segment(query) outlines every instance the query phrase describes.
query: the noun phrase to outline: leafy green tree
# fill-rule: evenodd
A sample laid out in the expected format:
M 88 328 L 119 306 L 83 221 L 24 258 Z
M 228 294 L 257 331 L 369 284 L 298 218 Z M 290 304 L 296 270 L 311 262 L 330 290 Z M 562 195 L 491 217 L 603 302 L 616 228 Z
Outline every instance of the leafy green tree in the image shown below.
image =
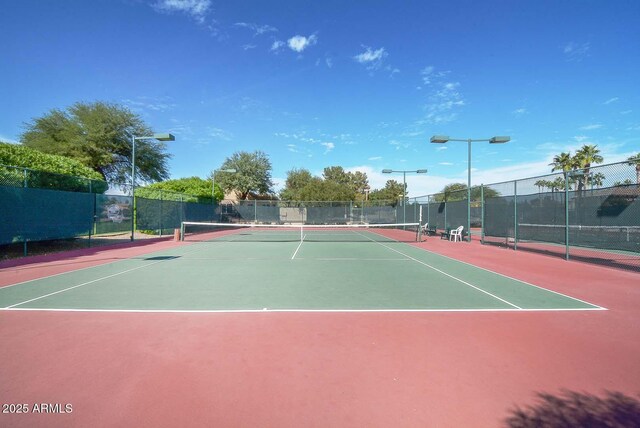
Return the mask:
M 323 176 L 326 181 L 331 181 L 347 188 L 351 191 L 352 195 L 346 200 L 351 200 L 362 199 L 364 193 L 364 189 L 368 187 L 368 179 L 367 174 L 359 171 L 353 172 L 347 172 L 340 166 L 324 167 Z
M 25 178 L 29 187 L 47 188 L 72 191 L 89 191 L 89 180 L 91 180 L 91 192 L 96 193 L 104 193 L 108 187 L 107 183 L 103 181 L 101 175 L 76 160 L 62 156 L 46 154 L 19 144 L 0 143 L 0 165 L 5 165 L 33 170 L 25 175 L 23 170 L 1 167 L 0 172 L 0 182 L 23 186 Z
M 238 198 L 243 200 L 248 198 L 251 193 L 262 195 L 267 195 L 272 193 L 272 189 L 273 183 L 271 179 L 271 172 L 272 166 L 267 154 L 261 151 L 254 151 L 253 153 L 245 152 L 236 152 L 230 157 L 226 159 L 220 169 L 235 169 L 236 173 L 217 172 L 215 181 L 226 191 L 235 191 Z M 213 178 L 211 173 L 209 179 Z
M 212 182 L 199 177 L 193 177 L 183 178 L 154 183 L 145 187 L 148 189 L 153 189 L 193 196 L 200 200 L 211 202 L 212 194 Z M 215 195 L 220 197 L 222 200 L 222 195 Z
M 343 201 L 352 200 L 353 194 L 349 188 L 330 180 L 324 180 L 314 176 L 299 192 L 299 200 L 304 201 Z
M 370 192 L 369 199 L 373 201 L 387 200 L 395 202 L 402 198 L 405 193 L 405 189 L 403 184 L 392 179 L 387 181 L 383 189 L 376 189 Z
M 299 201 L 301 200 L 300 193 L 303 188 L 312 181 L 313 177 L 309 171 L 305 169 L 297 169 L 295 168 L 287 172 L 287 178 L 285 184 L 285 188 L 281 191 L 280 196 L 281 200 Z
M 467 184 L 463 183 L 451 183 L 453 184 L 446 185 L 439 193 L 434 196 L 433 200 L 436 202 L 449 202 L 466 200 L 468 195 L 467 188 Z M 472 205 L 476 206 L 480 204 L 474 204 L 474 201 L 479 202 L 484 194 L 484 198 L 491 198 L 500 196 L 499 192 L 489 187 L 485 187 L 482 190 L 480 186 L 472 186 L 471 191 L 471 197 Z
M 65 111 L 54 109 L 44 116 L 34 119 L 25 125 L 26 130 L 21 136 L 21 141 L 24 145 L 47 153 L 65 156 L 78 160 L 83 164 L 100 173 L 105 181 L 125 188 L 130 182 L 132 158 L 131 136 L 146 136 L 154 134 L 141 118 L 125 107 L 103 102 L 86 103 L 78 102 Z M 169 177 L 167 162 L 170 156 L 165 151 L 165 143 L 139 139 L 136 143 L 136 177 L 143 182 L 161 181 Z

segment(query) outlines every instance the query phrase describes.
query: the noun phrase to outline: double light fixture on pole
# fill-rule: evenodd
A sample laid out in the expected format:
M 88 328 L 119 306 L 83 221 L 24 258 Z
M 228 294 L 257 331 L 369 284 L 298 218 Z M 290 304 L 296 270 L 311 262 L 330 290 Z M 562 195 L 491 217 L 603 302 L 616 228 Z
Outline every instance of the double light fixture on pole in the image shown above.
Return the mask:
M 132 136 L 132 167 L 131 178 L 132 182 L 131 186 L 132 204 L 133 207 L 132 212 L 131 239 L 131 241 L 134 241 L 135 225 L 135 214 L 134 216 L 135 208 L 135 167 L 136 145 L 136 141 L 141 140 L 173 141 L 175 141 L 175 137 L 169 133 L 164 133 L 160 134 L 154 134 L 151 136 Z
M 406 223 L 406 193 L 407 195 L 406 188 L 406 173 L 415 173 L 420 174 L 427 173 L 427 169 L 409 170 L 402 170 L 382 169 L 382 173 L 386 174 L 397 173 L 403 173 L 403 194 L 401 195 L 403 200 L 402 204 L 403 206 L 403 223 Z
M 510 142 L 510 136 L 497 136 L 487 139 L 459 139 L 449 138 L 449 136 L 439 135 L 435 135 L 431 137 L 430 142 L 440 144 L 447 143 L 448 141 L 467 142 L 468 144 L 468 167 L 467 200 L 467 226 L 468 242 L 471 242 L 471 189 L 471 142 L 488 142 L 492 144 L 500 144 Z

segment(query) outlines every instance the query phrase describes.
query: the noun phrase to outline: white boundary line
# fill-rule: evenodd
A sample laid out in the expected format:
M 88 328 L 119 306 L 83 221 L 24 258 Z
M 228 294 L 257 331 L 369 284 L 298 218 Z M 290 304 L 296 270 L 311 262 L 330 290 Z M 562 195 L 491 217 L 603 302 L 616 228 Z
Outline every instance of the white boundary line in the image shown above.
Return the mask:
M 201 310 L 197 309 L 191 310 L 163 309 L 87 309 L 65 308 L 0 308 L 0 312 L 40 311 L 41 312 L 79 312 L 102 313 L 202 313 L 275 313 L 418 313 L 425 312 L 446 313 L 450 312 L 454 313 L 459 312 L 512 312 L 516 313 L 531 312 L 553 312 L 604 311 L 607 309 L 601 308 L 546 308 L 530 309 L 500 308 L 488 309 L 484 308 L 470 309 L 270 309 L 266 308 L 260 309 L 223 309 Z
M 507 304 L 519 310 L 523 310 L 524 309 L 502 298 L 491 293 L 463 280 L 445 272 L 425 262 L 421 261 L 406 254 L 396 249 L 390 247 L 380 242 L 376 242 L 380 245 L 390 250 L 400 254 L 416 262 L 425 266 L 442 274 L 470 287 L 475 289 Z
M 18 303 L 6 307 L 3 309 L 10 309 L 23 304 L 28 303 L 57 294 L 73 289 L 97 282 L 120 275 L 126 273 L 160 263 L 166 261 L 175 259 L 174 258 L 157 261 L 141 266 L 122 271 L 114 274 L 99 278 L 60 290 L 53 292 L 34 298 Z
M 303 235 L 301 240 L 300 241 L 300 242 L 296 249 L 291 258 L 291 260 L 295 259 L 295 257 L 302 245 L 306 236 L 307 235 Z
M 481 267 L 464 261 L 459 260 L 449 256 L 443 255 L 427 249 L 420 247 L 414 247 L 426 252 L 445 258 L 479 269 L 516 281 L 529 286 L 533 287 L 555 294 L 593 306 L 602 310 L 609 310 L 606 308 L 586 301 L 578 298 L 539 286 L 507 275 L 499 272 L 494 271 L 490 269 Z
M 102 277 L 80 284 L 50 293 L 31 299 L 5 307 L 0 309 L 0 310 L 7 309 L 18 309 L 14 307 L 17 306 L 44 298 L 86 285 L 93 283 L 139 269 L 160 263 L 173 260 L 178 260 L 184 255 L 195 251 L 199 248 L 195 247 L 190 251 L 186 251 L 179 255 L 173 255 L 168 258 L 156 261 L 155 262 L 122 271 L 114 274 Z M 64 272 L 45 277 L 34 279 L 11 285 L 17 285 L 35 281 L 65 274 L 70 274 L 77 271 L 67 271 L 69 272 Z M 76 270 L 78 271 L 91 268 L 96 268 L 105 265 L 103 265 L 98 265 Z M 162 252 L 162 250 L 159 250 L 148 254 L 149 257 L 153 254 Z M 135 260 L 135 257 L 123 259 L 124 260 Z M 7 287 L 2 287 L 1 290 Z

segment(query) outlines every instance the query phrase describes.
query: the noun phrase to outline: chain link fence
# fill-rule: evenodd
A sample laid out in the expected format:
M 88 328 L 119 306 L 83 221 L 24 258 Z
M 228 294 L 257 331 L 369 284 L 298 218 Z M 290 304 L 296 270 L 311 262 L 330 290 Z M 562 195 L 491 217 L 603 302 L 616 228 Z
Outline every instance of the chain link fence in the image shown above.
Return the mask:
M 136 190 L 135 205 L 132 196 L 104 194 L 108 188 L 106 182 L 0 165 L 0 257 L 5 258 L 9 248 L 19 247 L 25 255 L 30 245 L 38 242 L 67 239 L 86 241 L 86 246 L 100 243 L 100 238 L 110 235 L 130 235 L 136 229 L 149 235 L 171 234 L 184 221 L 215 222 L 250 222 L 270 224 L 286 224 L 427 223 L 435 233 L 462 226 L 484 244 L 500 245 L 517 250 L 524 250 L 640 271 L 640 167 L 628 161 L 518 180 L 472 187 L 470 203 L 467 189 L 424 196 L 405 201 L 298 202 L 273 200 L 225 201 L 218 205 L 211 199 L 161 190 L 142 188 Z
M 629 161 L 517 180 L 480 186 L 471 189 L 470 218 L 467 213 L 467 190 L 414 198 L 414 203 L 423 205 L 423 221 L 440 232 L 462 225 L 466 229 L 470 219 L 472 233 L 476 235 L 478 228 L 482 244 L 500 245 L 517 250 L 526 250 L 571 259 L 640 271 L 640 166 Z

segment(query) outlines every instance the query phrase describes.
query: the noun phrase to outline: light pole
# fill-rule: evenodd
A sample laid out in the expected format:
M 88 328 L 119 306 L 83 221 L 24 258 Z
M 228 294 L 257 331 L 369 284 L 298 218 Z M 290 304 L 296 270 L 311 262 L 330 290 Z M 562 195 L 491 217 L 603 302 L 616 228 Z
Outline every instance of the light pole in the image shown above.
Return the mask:
M 216 203 L 215 196 L 215 176 L 216 172 L 236 173 L 238 171 L 234 168 L 228 168 L 226 169 L 214 169 L 212 173 L 212 194 L 214 210 L 214 216 L 215 214 L 215 201 Z M 224 194 L 223 197 L 224 199 Z
M 154 139 L 158 141 L 174 141 L 175 137 L 169 133 L 164 133 L 162 134 L 154 134 L 151 136 L 132 136 L 132 170 L 131 174 L 132 178 L 131 192 L 132 198 L 132 216 L 131 237 L 131 241 L 134 241 L 135 225 L 135 158 L 136 140 L 152 140 Z
M 442 144 L 451 141 L 468 142 L 468 181 L 467 185 L 468 189 L 467 196 L 467 224 L 468 242 L 471 243 L 471 219 L 470 221 L 471 213 L 471 161 L 471 142 L 488 142 L 492 144 L 500 144 L 510 142 L 510 136 L 497 136 L 487 139 L 457 139 L 449 138 L 449 136 L 439 135 L 435 135 L 431 137 L 430 142 L 433 143 Z
M 427 169 L 409 170 L 402 170 L 382 169 L 382 173 L 386 174 L 397 173 L 403 173 L 403 192 L 402 196 L 403 202 L 402 201 L 403 209 L 403 223 L 406 223 L 406 200 L 405 202 L 407 192 L 406 191 L 406 173 L 416 173 L 418 174 L 427 173 Z

